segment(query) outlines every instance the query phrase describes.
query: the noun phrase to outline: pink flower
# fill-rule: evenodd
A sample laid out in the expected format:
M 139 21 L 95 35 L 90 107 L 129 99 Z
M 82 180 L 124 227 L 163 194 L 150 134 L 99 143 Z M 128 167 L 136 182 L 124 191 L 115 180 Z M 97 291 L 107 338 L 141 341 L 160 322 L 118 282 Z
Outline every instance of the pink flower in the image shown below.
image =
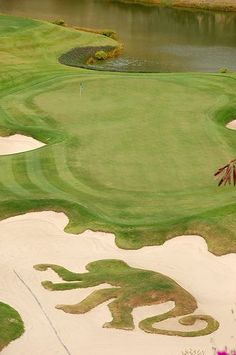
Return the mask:
M 219 351 L 218 350 L 217 355 L 229 355 L 231 354 L 225 351 Z M 233 355 L 234 355 L 234 354 L 233 353 Z

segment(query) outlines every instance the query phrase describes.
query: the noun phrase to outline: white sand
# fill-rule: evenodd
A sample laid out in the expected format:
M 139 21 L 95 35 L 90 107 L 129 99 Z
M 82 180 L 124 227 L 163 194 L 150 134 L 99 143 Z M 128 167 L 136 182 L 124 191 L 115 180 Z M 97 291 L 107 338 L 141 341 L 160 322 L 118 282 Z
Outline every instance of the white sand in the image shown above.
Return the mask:
M 146 351 L 150 355 L 179 355 L 185 348 L 204 349 L 207 355 L 211 355 L 213 344 L 223 348 L 225 344 L 235 346 L 236 322 L 232 310 L 236 313 L 236 255 L 216 257 L 208 252 L 205 241 L 199 236 L 187 236 L 179 237 L 167 242 L 163 246 L 147 247 L 137 251 L 127 251 L 116 248 L 113 234 L 97 233 L 87 231 L 80 236 L 66 234 L 63 230 L 69 220 L 64 214 L 52 212 L 28 213 L 29 214 L 8 219 L 0 222 L 0 276 L 1 280 L 0 293 L 0 300 L 9 304 L 19 311 L 25 323 L 26 331 L 21 338 L 11 343 L 2 353 L 6 355 L 57 355 L 68 353 L 59 341 L 47 319 L 35 299 L 13 271 L 20 275 L 35 295 L 50 319 L 62 341 L 73 355 L 141 355 Z M 195 296 L 199 304 L 199 308 L 196 313 L 209 314 L 221 322 L 221 328 L 211 336 L 192 338 L 184 338 L 147 334 L 138 328 L 134 331 L 121 331 L 101 328 L 104 323 L 112 318 L 105 304 L 84 315 L 69 315 L 54 308 L 56 304 L 74 304 L 86 297 L 95 289 L 110 287 L 106 284 L 95 288 L 57 292 L 46 291 L 40 284 L 41 280 L 49 279 L 53 281 L 60 281 L 57 275 L 50 271 L 41 273 L 34 270 L 32 265 L 40 263 L 55 263 L 76 271 L 85 271 L 85 266 L 88 262 L 110 258 L 122 259 L 132 266 L 147 269 L 155 270 L 171 277 Z M 0 155 L 12 154 L 41 148 L 44 144 L 26 136 L 15 135 L 0 138 Z M 137 309 L 133 313 L 136 324 L 143 319 L 173 308 L 173 302 L 165 304 Z M 159 323 L 158 327 L 165 329 L 182 329 L 174 319 Z M 204 325 L 200 322 L 195 326 L 188 329 L 199 329 Z M 236 119 L 233 126 L 236 130 Z
M 0 155 L 5 155 L 12 154 L 29 151 L 32 150 L 39 148 L 45 145 L 45 144 L 30 137 L 18 134 L 16 134 L 11 136 L 5 137 L 0 137 Z
M 236 119 L 234 120 L 233 120 L 226 125 L 227 128 L 234 130 L 236 130 Z
M 147 355 L 182 355 L 182 350 L 191 348 L 205 350 L 207 355 L 212 355 L 212 344 L 222 348 L 225 344 L 236 347 L 236 322 L 231 310 L 236 311 L 236 255 L 217 257 L 208 252 L 206 242 L 199 236 L 186 236 L 178 237 L 167 242 L 162 246 L 146 247 L 140 250 L 128 251 L 117 248 L 115 244 L 113 235 L 97 232 L 87 231 L 80 236 L 66 234 L 63 230 L 68 221 L 67 217 L 61 213 L 49 212 L 41 212 L 10 218 L 0 222 L 0 277 L 1 281 L 0 292 L 0 299 L 16 308 L 21 314 L 26 326 L 26 332 L 21 338 L 11 343 L 1 354 L 8 355 L 65 355 L 66 351 L 59 342 L 34 298 L 17 278 L 13 271 L 17 271 L 33 291 L 49 316 L 63 341 L 72 355 L 143 355 L 146 351 Z M 52 271 L 40 272 L 33 269 L 33 264 L 44 263 L 53 263 L 62 265 L 72 270 L 83 272 L 86 264 L 92 261 L 108 258 L 122 259 L 132 266 L 147 269 L 155 270 L 172 278 L 189 291 L 198 300 L 199 308 L 196 313 L 208 314 L 216 318 L 222 324 L 218 331 L 209 336 L 192 338 L 170 337 L 161 335 L 147 334 L 137 327 L 135 331 L 125 331 L 102 328 L 103 323 L 112 319 L 105 303 L 85 315 L 71 315 L 55 309 L 56 304 L 75 304 L 91 293 L 94 288 L 59 292 L 51 292 L 44 289 L 40 284 L 41 280 L 48 279 L 54 281 L 61 281 Z M 157 306 L 145 307 L 134 310 L 135 323 L 147 317 L 157 314 L 173 307 L 172 303 Z M 168 321 L 168 325 L 176 329 L 178 324 Z M 104 285 L 96 288 L 108 287 Z

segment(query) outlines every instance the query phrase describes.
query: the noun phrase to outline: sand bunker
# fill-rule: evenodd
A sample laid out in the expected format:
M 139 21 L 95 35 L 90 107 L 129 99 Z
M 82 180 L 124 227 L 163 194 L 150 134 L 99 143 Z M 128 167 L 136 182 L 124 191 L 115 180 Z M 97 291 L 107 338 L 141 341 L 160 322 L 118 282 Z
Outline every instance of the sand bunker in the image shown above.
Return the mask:
M 2 353 L 6 355 L 21 355 L 32 354 L 37 355 L 68 354 L 101 355 L 120 354 L 140 355 L 147 351 L 151 355 L 181 355 L 181 351 L 187 348 L 206 350 L 206 355 L 212 355 L 212 346 L 216 345 L 221 348 L 226 344 L 230 346 L 235 346 L 236 322 L 233 312 L 236 312 L 236 285 L 234 281 L 236 277 L 236 255 L 230 255 L 217 257 L 208 252 L 206 242 L 199 236 L 184 236 L 175 238 L 167 242 L 162 246 L 146 247 L 142 249 L 130 251 L 119 249 L 114 242 L 114 235 L 97 232 L 87 231 L 80 236 L 70 235 L 62 231 L 68 221 L 67 217 L 62 213 L 48 212 L 39 212 L 10 218 L 0 222 L 0 250 L 2 251 L 0 260 L 1 296 L 2 301 L 10 304 L 19 311 L 25 323 L 26 331 L 22 337 L 9 345 Z M 127 262 L 130 266 L 158 271 L 172 278 L 188 291 L 198 300 L 199 308 L 196 313 L 209 314 L 219 321 L 221 325 L 218 331 L 206 337 L 188 338 L 172 337 L 144 333 L 138 327 L 133 331 L 126 331 L 102 328 L 103 323 L 112 319 L 106 304 L 101 305 L 85 315 L 71 315 L 55 309 L 56 304 L 70 304 L 77 303 L 91 293 L 95 288 L 57 292 L 49 292 L 40 285 L 41 280 L 62 281 L 51 271 L 41 273 L 33 269 L 33 264 L 44 263 L 53 263 L 62 265 L 70 270 L 84 272 L 86 264 L 92 261 L 110 258 L 121 259 Z M 141 320 L 149 316 L 155 315 L 173 307 L 171 302 L 158 306 L 144 307 L 137 309 L 133 313 L 136 325 Z M 34 297 L 16 275 L 14 269 L 30 288 L 44 309 L 69 352 L 63 347 Z M 162 323 L 162 327 L 177 329 L 177 322 L 173 321 Z M 198 329 L 202 324 L 197 324 Z M 97 289 L 105 287 L 101 285 Z
M 236 119 L 234 120 L 233 120 L 226 125 L 227 128 L 234 130 L 236 130 Z
M 12 154 L 29 151 L 32 150 L 39 148 L 45 145 L 45 144 L 30 137 L 18 134 L 17 134 L 7 137 L 0 137 L 0 155 L 5 155 Z

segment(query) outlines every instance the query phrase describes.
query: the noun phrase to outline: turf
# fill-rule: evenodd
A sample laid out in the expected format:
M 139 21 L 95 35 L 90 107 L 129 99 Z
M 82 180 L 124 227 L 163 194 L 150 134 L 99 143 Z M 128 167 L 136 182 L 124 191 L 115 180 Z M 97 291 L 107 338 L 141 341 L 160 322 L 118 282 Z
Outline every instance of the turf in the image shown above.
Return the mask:
M 166 240 L 181 234 L 200 234 L 207 240 L 210 251 L 218 255 L 236 251 L 236 192 L 233 186 L 218 188 L 212 174 L 236 155 L 236 133 L 225 128 L 225 124 L 236 116 L 236 76 L 232 74 L 133 74 L 99 72 L 63 66 L 57 59 L 72 48 L 91 46 L 114 46 L 116 42 L 104 36 L 65 28 L 44 22 L 1 16 L 0 21 L 1 40 L 0 71 L 1 84 L 0 133 L 4 135 L 17 132 L 29 135 L 48 144 L 39 150 L 15 155 L 1 157 L 0 186 L 0 218 L 35 210 L 52 209 L 65 212 L 71 218 L 66 230 L 76 234 L 88 228 L 115 233 L 117 245 L 123 248 L 135 249 L 147 245 L 161 244 Z
M 169 311 L 163 314 L 142 320 L 139 324 L 140 328 L 146 332 L 150 333 L 177 336 L 190 337 L 207 335 L 212 333 L 219 328 L 219 323 L 210 316 L 202 315 L 191 315 L 197 308 L 197 303 L 193 296 L 185 290 L 173 280 L 162 274 L 147 270 L 133 268 L 121 260 L 111 260 L 101 260 L 89 263 L 86 267 L 88 272 L 84 273 L 78 273 L 72 272 L 58 265 L 48 264 L 41 264 L 33 266 L 36 270 L 43 271 L 50 269 L 57 273 L 66 282 L 58 283 L 53 283 L 49 281 L 42 282 L 43 287 L 52 291 L 63 291 L 82 288 L 86 288 L 104 284 L 108 284 L 112 286 L 111 288 L 100 289 L 93 292 L 84 300 L 74 305 L 57 305 L 56 308 L 72 314 L 84 314 L 106 301 L 113 300 L 108 305 L 110 311 L 112 316 L 112 321 L 104 324 L 104 328 L 113 328 L 127 330 L 132 330 L 135 328 L 132 313 L 134 308 L 145 306 L 150 306 L 155 304 L 159 304 L 171 301 L 175 302 L 175 307 Z M 190 331 L 178 331 L 159 329 L 153 326 L 158 322 L 178 316 L 186 316 L 179 320 L 179 323 L 186 325 L 194 325 L 196 320 L 204 320 L 207 324 L 202 330 Z
M 18 312 L 7 304 L 0 302 L 0 351 L 12 341 L 16 339 L 22 335 L 24 331 L 24 325 L 22 320 Z

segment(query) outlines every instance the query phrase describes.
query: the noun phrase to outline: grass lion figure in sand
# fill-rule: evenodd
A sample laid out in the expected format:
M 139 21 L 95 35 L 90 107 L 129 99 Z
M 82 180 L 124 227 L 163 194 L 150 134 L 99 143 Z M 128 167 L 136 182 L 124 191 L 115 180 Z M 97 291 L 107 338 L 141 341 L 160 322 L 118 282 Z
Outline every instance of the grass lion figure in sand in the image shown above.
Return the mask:
M 113 318 L 111 322 L 104 323 L 104 327 L 128 330 L 134 330 L 134 323 L 132 315 L 133 308 L 149 305 L 161 304 L 170 301 L 175 302 L 175 307 L 166 313 L 145 319 L 139 323 L 139 327 L 146 332 L 150 333 L 168 335 L 188 337 L 201 336 L 210 334 L 219 328 L 219 323 L 210 316 L 204 315 L 191 315 L 197 308 L 197 303 L 194 297 L 173 280 L 165 275 L 152 271 L 135 268 L 133 268 L 121 260 L 99 260 L 88 264 L 85 268 L 89 271 L 85 273 L 78 273 L 72 272 L 60 266 L 51 264 L 41 264 L 33 266 L 36 270 L 43 271 L 51 269 L 55 272 L 66 282 L 62 283 L 53 283 L 50 281 L 43 281 L 42 284 L 46 289 L 54 291 L 59 291 L 91 287 L 106 283 L 113 287 L 94 291 L 88 297 L 78 304 L 72 305 L 57 305 L 56 308 L 72 314 L 83 314 L 91 310 L 106 301 L 113 299 L 108 306 Z M 179 331 L 159 329 L 153 326 L 158 322 L 178 316 L 185 316 L 179 319 L 179 323 L 183 325 L 194 325 L 196 320 L 202 320 L 206 322 L 206 326 L 203 330 L 185 331 Z

